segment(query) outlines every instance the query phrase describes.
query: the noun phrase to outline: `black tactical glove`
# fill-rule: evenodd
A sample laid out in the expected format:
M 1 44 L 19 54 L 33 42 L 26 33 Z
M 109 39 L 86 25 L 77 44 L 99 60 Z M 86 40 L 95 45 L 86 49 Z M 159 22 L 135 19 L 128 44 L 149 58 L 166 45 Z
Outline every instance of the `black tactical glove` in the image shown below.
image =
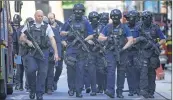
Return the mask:
M 151 49 L 153 45 L 153 43 L 149 41 L 144 47 L 144 49 Z
M 99 36 L 98 34 L 94 34 L 93 37 L 97 39 Z
M 113 39 L 110 35 L 107 39 L 107 41 L 113 41 Z
M 145 37 L 141 36 L 136 38 L 136 43 L 141 42 L 139 41 L 146 42 L 147 42 L 147 39 Z

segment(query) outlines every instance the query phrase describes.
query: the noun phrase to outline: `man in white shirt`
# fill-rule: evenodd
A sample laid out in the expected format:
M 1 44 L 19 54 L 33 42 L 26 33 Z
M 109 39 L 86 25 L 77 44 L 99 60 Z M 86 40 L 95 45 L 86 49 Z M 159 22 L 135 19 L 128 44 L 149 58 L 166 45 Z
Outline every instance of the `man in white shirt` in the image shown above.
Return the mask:
M 29 95 L 30 99 L 34 99 L 36 93 L 37 99 L 38 100 L 43 100 L 43 95 L 45 91 L 45 80 L 47 75 L 48 65 L 48 59 L 49 53 L 48 49 L 50 45 L 48 42 L 50 39 L 50 42 L 53 48 L 54 52 L 54 58 L 55 62 L 59 60 L 58 52 L 56 42 L 54 38 L 54 34 L 49 24 L 43 22 L 43 11 L 39 10 L 38 9 L 35 13 L 35 21 L 33 22 L 31 22 L 24 26 L 24 27 L 21 32 L 22 32 L 20 39 L 22 41 L 28 45 L 28 53 L 26 58 L 26 62 L 27 66 L 26 67 L 26 71 L 28 79 L 28 83 L 30 90 L 31 90 Z M 33 44 L 33 42 L 30 36 L 32 36 L 32 37 L 34 40 L 39 46 L 43 53 L 43 55 L 39 52 Z M 37 77 L 36 75 L 36 71 L 38 71 L 37 73 Z

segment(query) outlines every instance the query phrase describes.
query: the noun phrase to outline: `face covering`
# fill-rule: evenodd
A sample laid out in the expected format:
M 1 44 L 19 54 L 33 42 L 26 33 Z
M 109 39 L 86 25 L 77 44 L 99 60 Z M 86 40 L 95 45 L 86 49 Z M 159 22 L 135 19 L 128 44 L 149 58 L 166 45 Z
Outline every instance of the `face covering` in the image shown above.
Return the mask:
M 150 26 L 152 22 L 152 18 L 150 17 L 146 17 L 142 18 L 142 20 L 145 26 Z
M 110 21 L 107 19 L 101 19 L 100 22 L 106 24 Z
M 92 18 L 91 21 L 93 23 L 97 24 L 98 23 L 98 19 L 95 17 L 96 18 Z
M 82 19 L 83 13 L 83 11 L 81 10 L 75 10 L 74 12 L 76 20 L 77 19 Z
M 134 26 L 136 21 L 134 17 L 130 17 L 128 18 L 127 19 L 128 23 L 130 26 Z
M 114 25 L 119 25 L 120 23 L 120 18 L 117 16 L 112 16 L 112 18 L 111 18 L 113 22 Z

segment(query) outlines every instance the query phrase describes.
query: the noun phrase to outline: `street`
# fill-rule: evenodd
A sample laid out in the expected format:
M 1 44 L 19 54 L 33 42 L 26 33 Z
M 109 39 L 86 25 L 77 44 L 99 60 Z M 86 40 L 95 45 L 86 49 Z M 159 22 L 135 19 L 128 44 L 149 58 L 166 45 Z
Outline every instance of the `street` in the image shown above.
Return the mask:
M 66 67 L 64 66 L 62 74 L 61 73 L 60 79 L 58 83 L 58 87 L 57 91 L 53 92 L 53 94 L 51 95 L 44 94 L 44 99 L 46 100 L 51 99 L 49 100 L 53 100 L 57 99 L 55 100 L 70 99 L 79 99 L 74 96 L 70 97 L 67 92 L 68 90 L 67 82 Z M 156 88 L 155 99 L 153 100 L 171 100 L 171 71 L 165 71 L 165 79 L 163 80 L 157 80 L 156 83 Z M 29 93 L 26 93 L 25 90 L 23 91 L 14 90 L 14 93 L 12 95 L 8 95 L 6 99 L 7 100 L 24 100 L 29 99 Z M 83 99 L 99 99 L 97 100 L 104 99 L 109 99 L 109 97 L 108 97 L 104 94 L 97 94 L 97 96 L 90 96 L 90 95 L 85 93 L 85 91 L 83 91 Z M 142 99 L 142 97 L 138 97 L 137 95 L 130 97 L 128 96 L 128 92 L 124 92 L 123 95 L 124 95 L 124 99 L 137 100 Z M 126 81 L 124 88 L 125 86 L 125 90 L 129 89 L 128 88 L 127 82 Z M 117 99 L 117 97 L 114 98 Z

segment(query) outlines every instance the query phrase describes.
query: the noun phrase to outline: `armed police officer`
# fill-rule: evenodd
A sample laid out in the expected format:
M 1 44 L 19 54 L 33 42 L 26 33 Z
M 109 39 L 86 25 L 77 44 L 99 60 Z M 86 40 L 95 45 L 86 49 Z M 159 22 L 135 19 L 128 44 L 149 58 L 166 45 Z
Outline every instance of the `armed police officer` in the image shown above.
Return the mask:
M 15 57 L 19 56 L 19 48 L 18 33 L 19 33 L 18 30 L 19 30 L 21 26 L 20 23 L 22 20 L 20 15 L 16 14 L 13 16 L 13 22 L 11 22 L 13 31 L 13 47 L 14 51 L 13 49 L 14 54 L 14 58 Z M 23 64 L 16 64 L 17 69 L 15 79 L 16 87 L 15 85 L 15 90 L 23 90 L 23 74 L 22 73 L 24 69 L 23 66 Z
M 139 50 L 138 56 L 139 66 L 143 69 L 140 74 L 140 85 L 139 83 L 140 90 L 140 94 L 143 95 L 144 98 L 154 98 L 155 86 L 156 85 L 155 82 L 156 74 L 155 69 L 157 69 L 160 65 L 159 57 L 160 53 L 160 51 L 159 47 L 164 43 L 165 43 L 165 38 L 163 34 L 158 25 L 152 23 L 152 13 L 148 11 L 143 11 L 141 15 L 142 19 L 142 23 L 140 24 L 139 25 L 137 29 L 139 32 L 139 37 L 135 39 L 137 40 L 135 42 Z M 158 42 L 157 40 L 159 37 L 160 41 Z
M 25 88 L 27 92 L 29 92 L 28 81 L 28 79 L 26 73 L 26 69 L 25 65 L 26 67 L 25 58 L 27 57 L 25 57 L 28 51 L 27 48 L 26 44 L 22 42 L 19 40 L 21 33 L 21 31 L 26 23 L 34 21 L 34 19 L 30 17 L 28 17 L 25 21 L 23 26 L 22 24 L 17 31 L 17 35 L 18 47 L 18 55 L 20 55 L 22 59 L 22 64 L 20 64 L 18 69 L 17 70 L 16 76 L 19 76 L 15 78 L 19 78 L 20 82 L 20 86 L 19 89 L 22 90 L 23 90 L 23 82 L 24 70 L 25 72 L 25 80 L 26 78 L 25 84 Z
M 100 56 L 100 60 L 98 61 L 101 61 L 96 64 L 98 64 L 96 72 L 97 72 L 97 79 L 96 77 L 97 81 L 97 93 L 103 93 L 103 90 L 106 91 L 107 72 L 105 71 L 107 70 L 106 67 L 107 61 L 106 63 L 104 54 L 102 55 L 98 55 Z M 100 15 L 99 25 L 98 28 L 100 32 L 98 33 L 101 33 L 104 27 L 108 24 L 109 20 L 109 13 L 104 12 L 98 15 Z M 102 46 L 104 49 L 104 43 L 100 42 Z
M 31 90 L 29 95 L 30 99 L 34 99 L 36 94 L 38 100 L 42 100 L 43 99 L 43 95 L 45 91 L 45 80 L 47 75 L 48 65 L 48 59 L 49 53 L 48 49 L 50 45 L 48 45 L 48 41 L 49 39 L 54 50 L 54 60 L 57 61 L 59 60 L 57 48 L 56 42 L 54 38 L 54 34 L 49 24 L 44 23 L 43 20 L 43 11 L 39 10 L 38 9 L 35 13 L 35 20 L 33 23 L 29 23 L 26 25 L 24 27 L 21 32 L 22 32 L 21 37 L 20 35 L 20 40 L 25 43 L 30 47 L 29 50 L 29 51 L 25 60 L 26 62 L 26 69 L 28 81 L 29 86 L 30 90 Z M 36 76 L 36 71 L 38 71 L 37 74 Z
M 99 28 L 99 21 L 100 17 L 98 13 L 95 11 L 93 11 L 89 13 L 88 17 L 93 30 L 94 36 L 93 34 L 93 39 L 90 41 L 93 42 L 90 46 L 89 44 L 89 48 L 91 52 L 91 56 L 88 59 L 88 63 L 87 70 L 88 74 L 86 74 L 90 77 L 86 77 L 89 79 L 87 80 L 83 80 L 86 81 L 86 84 L 87 82 L 89 87 L 91 83 L 91 85 L 92 93 L 89 95 L 94 96 L 96 95 L 96 69 L 100 69 L 100 71 L 103 71 L 104 70 L 103 66 L 104 68 L 104 62 L 100 55 L 104 55 L 103 54 L 104 51 L 101 51 L 101 48 L 103 48 L 99 41 L 98 42 L 99 31 L 100 33 Z M 101 67 L 103 68 L 100 68 Z
M 117 97 L 122 98 L 123 98 L 122 93 L 123 86 L 120 85 L 123 84 L 124 80 L 124 79 L 120 78 L 125 76 L 125 71 L 124 71 L 126 63 L 124 62 L 127 56 L 127 54 L 125 50 L 133 43 L 133 38 L 131 33 L 129 29 L 126 24 L 121 24 L 120 20 L 122 16 L 121 11 L 117 9 L 113 9 L 110 14 L 110 18 L 112 19 L 113 23 L 109 24 L 106 26 L 104 28 L 102 32 L 99 37 L 99 39 L 103 41 L 107 41 L 106 48 L 106 59 L 108 63 L 107 64 L 107 88 L 105 94 L 109 96 L 110 98 L 114 98 L 115 90 L 115 72 L 116 66 L 118 70 L 117 75 L 118 75 L 117 78 Z M 127 40 L 128 42 L 125 41 Z
M 83 80 L 84 66 L 86 66 L 86 59 L 89 51 L 86 45 L 88 42 L 87 43 L 84 41 L 87 41 L 92 38 L 92 34 L 93 34 L 92 28 L 87 19 L 83 17 L 85 10 L 84 5 L 82 4 L 75 4 L 73 8 L 73 12 L 74 14 L 70 17 L 68 21 L 67 20 L 62 28 L 62 32 L 60 34 L 65 37 L 63 43 L 66 47 L 65 62 L 67 66 L 67 77 L 69 90 L 68 92 L 69 96 L 73 96 L 74 95 L 74 91 L 76 91 L 76 97 L 82 97 L 82 91 L 84 83 Z M 70 32 L 67 32 L 68 31 Z
M 102 31 L 102 30 L 109 22 L 109 13 L 103 12 L 104 13 L 100 13 L 100 17 L 99 24 L 100 26 L 104 26 L 99 30 Z
M 138 76 L 137 67 L 138 67 L 140 66 L 135 66 L 137 50 L 133 45 L 130 49 L 129 47 L 128 54 L 129 54 L 128 57 L 128 63 L 129 63 L 126 70 L 127 82 L 128 82 L 129 92 L 128 96 L 134 96 L 132 95 L 137 94 L 139 95 L 138 85 L 139 85 L 138 81 L 135 79 L 137 79 L 136 77 Z M 133 11 L 129 11 L 126 15 L 124 15 L 127 21 L 127 23 L 128 27 L 129 27 L 134 39 L 136 38 L 138 33 L 137 32 L 139 31 L 136 31 L 136 24 L 139 20 L 138 12 L 135 10 L 131 10 Z

